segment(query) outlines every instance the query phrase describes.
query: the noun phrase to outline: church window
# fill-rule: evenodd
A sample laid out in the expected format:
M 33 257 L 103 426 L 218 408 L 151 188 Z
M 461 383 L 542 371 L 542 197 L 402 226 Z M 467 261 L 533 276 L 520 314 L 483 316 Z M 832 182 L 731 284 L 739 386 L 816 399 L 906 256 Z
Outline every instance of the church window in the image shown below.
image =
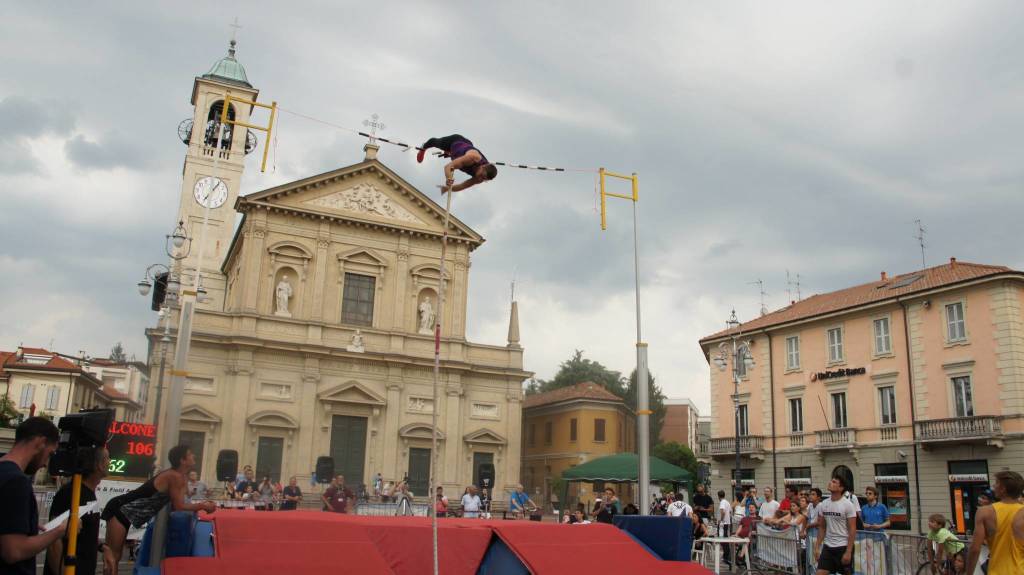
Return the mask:
M 345 273 L 342 313 L 342 323 L 358 325 L 372 326 L 376 278 L 359 274 Z

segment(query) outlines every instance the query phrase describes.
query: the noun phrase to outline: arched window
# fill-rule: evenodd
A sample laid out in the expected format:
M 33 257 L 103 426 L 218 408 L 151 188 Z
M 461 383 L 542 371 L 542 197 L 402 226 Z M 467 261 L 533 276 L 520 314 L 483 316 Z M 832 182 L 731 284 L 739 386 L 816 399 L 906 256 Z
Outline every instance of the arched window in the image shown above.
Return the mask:
M 205 134 L 205 145 L 211 147 L 215 147 L 217 140 L 220 127 L 220 120 L 224 103 L 222 100 L 216 102 L 211 106 L 206 125 Z M 223 135 L 221 137 L 221 149 L 230 149 L 234 124 L 228 123 L 224 127 Z M 229 120 L 234 121 L 236 116 L 234 106 L 229 106 L 227 116 Z
M 854 493 L 854 476 L 851 470 L 846 465 L 840 465 L 835 467 L 832 473 L 832 477 L 841 477 L 850 493 Z

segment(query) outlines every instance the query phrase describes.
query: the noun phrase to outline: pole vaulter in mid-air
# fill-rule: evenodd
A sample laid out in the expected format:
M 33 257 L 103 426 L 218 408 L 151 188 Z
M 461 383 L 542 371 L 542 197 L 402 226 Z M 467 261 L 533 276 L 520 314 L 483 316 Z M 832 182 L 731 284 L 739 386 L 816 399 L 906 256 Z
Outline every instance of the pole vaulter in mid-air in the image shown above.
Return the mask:
M 426 151 L 430 148 L 437 148 L 443 151 L 443 157 L 450 157 L 451 161 L 444 167 L 446 186 L 442 186 L 442 193 L 447 191 L 458 192 L 480 183 L 494 179 L 498 173 L 495 165 L 489 162 L 480 150 L 476 148 L 470 140 L 458 134 L 454 134 L 440 138 L 430 138 L 419 149 L 416 160 L 422 164 Z M 458 184 L 454 183 L 454 170 L 459 170 L 472 177 L 467 180 Z

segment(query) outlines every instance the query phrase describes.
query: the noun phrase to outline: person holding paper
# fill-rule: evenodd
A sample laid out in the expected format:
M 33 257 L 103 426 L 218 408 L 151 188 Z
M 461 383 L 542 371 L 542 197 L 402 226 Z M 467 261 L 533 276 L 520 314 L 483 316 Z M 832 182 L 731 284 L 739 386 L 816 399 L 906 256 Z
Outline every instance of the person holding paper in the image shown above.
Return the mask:
M 99 541 L 100 517 L 98 508 L 82 517 L 76 545 L 76 573 L 94 574 L 96 570 Z M 110 459 L 108 450 L 104 447 L 96 450 L 93 468 L 82 478 L 79 504 L 83 507 L 92 502 L 97 501 L 95 490 L 102 479 L 107 475 Z M 62 573 L 64 554 L 67 543 L 67 537 L 63 537 L 47 547 L 46 564 L 47 573 L 58 575 Z M 56 492 L 51 504 L 49 519 L 52 520 L 64 513 L 70 511 L 72 494 L 72 482 L 69 481 Z
M 67 520 L 52 530 L 40 534 L 36 500 L 33 494 L 31 477 L 40 469 L 46 466 L 50 457 L 56 450 L 59 437 L 58 428 L 45 417 L 30 417 L 21 423 L 15 430 L 15 442 L 10 452 L 0 459 L 0 520 L 0 575 L 35 575 L 35 556 L 64 535 L 68 525 Z

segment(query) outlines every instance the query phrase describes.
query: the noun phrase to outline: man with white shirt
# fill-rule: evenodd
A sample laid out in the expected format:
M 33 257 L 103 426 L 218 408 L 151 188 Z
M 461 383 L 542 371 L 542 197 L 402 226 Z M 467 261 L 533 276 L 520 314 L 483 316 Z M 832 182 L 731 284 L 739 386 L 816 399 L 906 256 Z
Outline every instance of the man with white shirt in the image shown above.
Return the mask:
M 470 485 L 462 497 L 461 502 L 464 518 L 478 518 L 480 513 L 481 505 L 481 500 L 477 493 L 477 487 L 474 485 Z
M 765 487 L 763 491 L 765 499 L 764 503 L 761 504 L 758 515 L 763 521 L 770 519 L 774 520 L 776 513 L 781 505 L 773 496 L 773 489 L 770 487 Z
M 818 504 L 818 514 L 821 525 L 815 542 L 819 557 L 816 575 L 828 575 L 833 573 L 852 574 L 852 553 L 855 545 L 857 512 L 850 500 L 842 496 L 847 487 L 843 478 L 838 476 L 832 478 L 828 485 L 830 498 Z
M 681 516 L 689 518 L 693 513 L 693 508 L 686 502 L 684 498 L 680 496 L 678 499 L 676 499 L 667 505 L 667 515 L 673 517 L 679 517 Z
M 719 526 L 719 536 L 728 536 L 731 532 L 730 528 L 732 513 L 732 507 L 730 502 L 726 497 L 724 490 L 719 490 L 717 494 L 719 499 L 716 518 Z

